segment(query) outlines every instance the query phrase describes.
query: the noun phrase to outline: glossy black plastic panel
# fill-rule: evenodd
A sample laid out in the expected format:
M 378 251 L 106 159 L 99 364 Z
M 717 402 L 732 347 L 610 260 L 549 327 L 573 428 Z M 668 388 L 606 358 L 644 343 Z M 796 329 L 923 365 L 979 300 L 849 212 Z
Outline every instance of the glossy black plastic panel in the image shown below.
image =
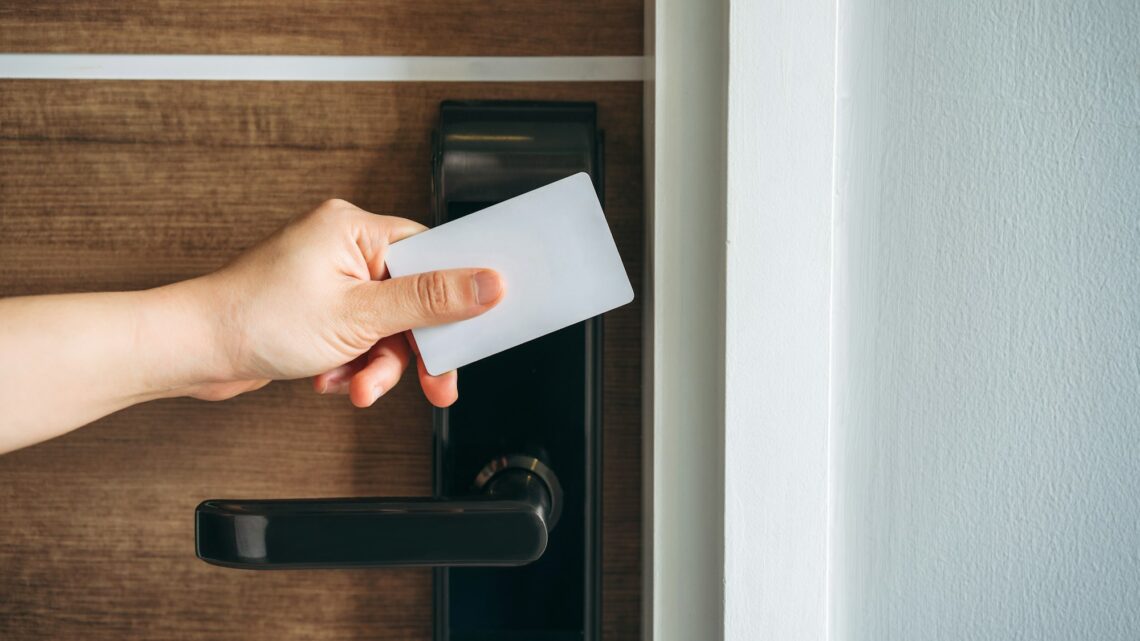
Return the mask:
M 433 195 L 437 198 L 436 213 L 445 213 L 436 222 L 444 222 L 458 216 L 453 212 L 443 211 L 440 202 L 451 208 L 466 203 L 476 203 L 466 213 L 494 204 L 579 172 L 586 172 L 592 176 L 600 194 L 602 190 L 601 152 L 600 135 L 596 126 L 596 106 L 591 103 L 506 101 L 448 101 L 441 104 L 439 130 L 435 133 L 434 182 Z
M 475 567 L 437 569 L 435 640 L 526 639 L 530 641 L 597 640 L 599 597 L 601 318 L 574 325 L 460 369 L 460 401 L 436 415 L 436 495 L 455 495 L 464 489 L 487 457 L 506 450 L 536 457 L 557 471 L 565 497 L 559 522 L 551 531 L 546 553 L 534 563 L 514 568 Z M 435 136 L 433 201 L 438 225 L 583 170 L 591 175 L 602 194 L 602 138 L 596 127 L 595 105 L 588 103 L 450 102 L 442 104 L 440 129 Z

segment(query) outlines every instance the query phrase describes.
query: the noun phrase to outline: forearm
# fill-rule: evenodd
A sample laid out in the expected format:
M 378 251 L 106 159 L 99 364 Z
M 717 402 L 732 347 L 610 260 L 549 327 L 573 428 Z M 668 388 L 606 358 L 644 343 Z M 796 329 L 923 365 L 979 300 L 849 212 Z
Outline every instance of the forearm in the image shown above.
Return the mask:
M 55 437 L 118 410 L 143 401 L 189 393 L 196 387 L 224 375 L 211 320 L 197 281 L 190 281 L 147 291 L 29 297 L 0 300 L 0 453 Z

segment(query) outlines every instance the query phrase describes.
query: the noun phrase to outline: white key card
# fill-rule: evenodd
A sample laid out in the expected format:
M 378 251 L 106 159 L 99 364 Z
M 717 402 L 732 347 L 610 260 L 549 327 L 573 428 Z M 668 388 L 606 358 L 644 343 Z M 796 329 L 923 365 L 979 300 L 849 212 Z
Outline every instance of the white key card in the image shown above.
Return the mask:
M 505 282 L 505 295 L 497 306 L 479 317 L 441 326 L 413 330 L 426 370 L 435 376 L 632 302 L 634 294 L 589 176 L 579 173 L 393 244 L 385 260 L 392 277 L 450 268 L 485 267 L 499 271 Z

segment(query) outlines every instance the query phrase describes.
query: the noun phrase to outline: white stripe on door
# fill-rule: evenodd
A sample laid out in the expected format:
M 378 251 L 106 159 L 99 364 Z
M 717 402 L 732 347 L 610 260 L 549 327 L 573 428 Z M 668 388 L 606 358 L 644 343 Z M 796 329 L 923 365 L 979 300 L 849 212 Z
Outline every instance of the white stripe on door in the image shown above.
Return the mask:
M 74 54 L 0 54 L 0 78 L 39 79 L 300 81 L 365 81 L 378 82 L 422 81 L 520 82 L 553 81 L 639 81 L 644 77 L 642 56 L 511 57 L 350 56 L 230 55 Z

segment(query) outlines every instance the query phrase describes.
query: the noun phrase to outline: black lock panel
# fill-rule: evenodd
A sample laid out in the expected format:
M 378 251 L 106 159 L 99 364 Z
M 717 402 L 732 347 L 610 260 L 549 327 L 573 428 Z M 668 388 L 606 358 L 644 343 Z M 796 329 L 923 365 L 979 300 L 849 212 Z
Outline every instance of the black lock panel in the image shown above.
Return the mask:
M 524 639 L 531 641 L 598 639 L 600 562 L 601 318 L 577 324 L 460 369 L 458 403 L 436 413 L 436 495 L 459 496 L 470 493 L 473 480 L 491 459 L 519 454 L 543 461 L 557 476 L 562 492 L 560 518 L 551 528 L 545 554 L 535 562 L 521 567 L 438 568 L 435 577 L 436 641 Z M 437 223 L 443 223 L 581 171 L 589 172 L 602 198 L 602 138 L 596 127 L 596 107 L 591 103 L 449 102 L 442 105 L 433 158 L 433 202 Z

